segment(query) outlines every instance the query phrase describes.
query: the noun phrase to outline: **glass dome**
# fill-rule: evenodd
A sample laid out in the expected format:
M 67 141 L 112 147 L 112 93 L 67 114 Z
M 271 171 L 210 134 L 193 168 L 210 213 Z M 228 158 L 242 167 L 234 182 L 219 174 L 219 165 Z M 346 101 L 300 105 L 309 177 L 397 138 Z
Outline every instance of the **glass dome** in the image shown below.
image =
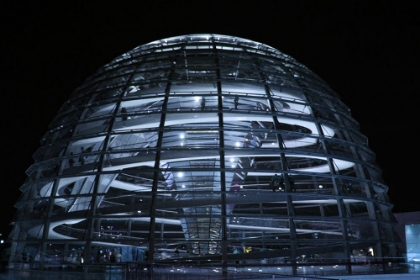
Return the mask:
M 26 255 L 42 266 L 54 260 L 59 263 L 83 262 L 88 263 L 107 262 L 117 249 L 125 262 L 181 260 L 231 263 L 239 260 L 258 263 L 264 259 L 271 263 L 295 263 L 302 258 L 313 261 L 347 260 L 350 265 L 354 252 L 370 252 L 378 257 L 395 256 L 392 207 L 387 196 L 387 187 L 381 179 L 381 170 L 375 162 L 375 156 L 346 105 L 341 102 L 339 96 L 319 77 L 293 58 L 267 45 L 241 38 L 215 34 L 194 34 L 158 40 L 138 47 L 116 58 L 101 68 L 73 92 L 54 118 L 34 155 L 35 162 L 27 171 L 28 178 L 21 187 L 22 195 L 16 205 L 17 210 L 10 239 L 13 243 L 10 262 L 19 263 Z

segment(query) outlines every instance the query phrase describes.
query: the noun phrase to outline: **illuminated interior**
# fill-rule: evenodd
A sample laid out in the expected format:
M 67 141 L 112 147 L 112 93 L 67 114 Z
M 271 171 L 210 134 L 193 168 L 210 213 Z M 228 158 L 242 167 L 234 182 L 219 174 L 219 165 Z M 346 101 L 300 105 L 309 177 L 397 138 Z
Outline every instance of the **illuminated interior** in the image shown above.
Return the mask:
M 75 90 L 51 123 L 34 156 L 35 163 L 27 169 L 28 179 L 21 187 L 22 195 L 16 205 L 17 211 L 11 236 L 14 241 L 11 261 L 18 262 L 24 251 L 40 263 L 51 261 L 53 251 L 58 262 L 78 262 L 77 256 L 82 249 L 85 262 L 100 262 L 98 255 L 118 249 L 124 261 L 141 261 L 148 250 L 148 258 L 160 262 L 165 251 L 165 258 L 189 260 L 234 260 L 242 258 L 252 262 L 267 259 L 272 263 L 305 255 L 309 260 L 322 254 L 331 258 L 350 259 L 354 253 L 363 250 L 379 257 L 396 255 L 393 237 L 391 205 L 375 158 L 349 109 L 323 80 L 293 58 L 267 45 L 241 38 L 214 34 L 194 34 L 158 40 L 138 47 L 116 58 L 100 69 Z M 270 182 L 275 173 L 280 175 L 284 183 L 273 187 Z

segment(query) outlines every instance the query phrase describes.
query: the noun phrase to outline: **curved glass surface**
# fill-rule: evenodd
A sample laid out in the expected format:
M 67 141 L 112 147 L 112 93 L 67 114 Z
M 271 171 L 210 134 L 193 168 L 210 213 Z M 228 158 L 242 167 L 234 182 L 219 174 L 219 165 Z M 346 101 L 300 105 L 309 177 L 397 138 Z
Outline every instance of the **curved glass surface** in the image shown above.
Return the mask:
M 11 262 L 18 262 L 30 257 L 38 263 L 110 262 L 113 255 L 121 255 L 122 261 L 131 261 L 176 259 L 232 262 L 239 259 L 258 262 L 265 258 L 272 263 L 305 258 L 319 262 L 330 259 L 351 260 L 352 256 L 362 250 L 379 257 L 394 256 L 393 219 L 386 186 L 381 179 L 381 170 L 375 162 L 375 156 L 347 107 L 324 81 L 295 59 L 267 45 L 236 37 L 213 34 L 195 34 L 164 39 L 140 46 L 112 60 L 76 89 L 59 111 L 41 141 L 42 145 L 34 155 L 35 163 L 27 169 L 28 178 L 21 188 L 23 194 L 16 205 L 17 211 L 11 236 L 13 243 Z

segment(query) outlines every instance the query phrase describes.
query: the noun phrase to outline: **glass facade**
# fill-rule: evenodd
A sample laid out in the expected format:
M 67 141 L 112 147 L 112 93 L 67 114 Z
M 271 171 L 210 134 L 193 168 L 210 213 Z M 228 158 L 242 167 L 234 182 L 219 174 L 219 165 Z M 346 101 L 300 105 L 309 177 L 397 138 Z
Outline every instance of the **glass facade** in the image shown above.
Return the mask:
M 407 260 L 410 262 L 420 262 L 420 224 L 412 224 L 408 225 L 405 225 L 406 240 L 406 244 Z
M 148 259 L 157 262 L 169 259 L 220 261 L 227 263 L 238 260 L 292 263 L 303 258 L 325 262 L 329 260 L 351 260 L 361 252 L 381 257 L 395 257 L 392 207 L 387 196 L 387 187 L 381 179 L 381 170 L 375 162 L 375 156 L 346 105 L 341 102 L 339 96 L 319 77 L 293 58 L 267 45 L 241 38 L 214 34 L 195 34 L 158 40 L 138 47 L 116 58 L 100 69 L 73 92 L 52 121 L 33 157 L 35 161 L 27 171 L 28 178 L 21 187 L 22 195 L 16 204 L 17 209 L 10 238 L 12 242 L 11 264 L 30 259 L 42 265 L 46 263 L 97 263 L 115 261 L 138 262 Z

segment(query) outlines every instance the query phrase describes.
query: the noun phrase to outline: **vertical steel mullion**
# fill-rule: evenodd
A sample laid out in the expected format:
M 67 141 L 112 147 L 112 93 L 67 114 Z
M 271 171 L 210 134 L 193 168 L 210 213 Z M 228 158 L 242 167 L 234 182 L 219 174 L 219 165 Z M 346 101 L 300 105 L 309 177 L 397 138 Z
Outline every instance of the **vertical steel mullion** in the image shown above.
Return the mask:
M 347 258 L 346 267 L 347 272 L 350 273 L 352 269 L 350 263 L 350 258 L 351 250 L 349 242 L 347 241 L 348 231 L 348 223 L 346 217 L 346 211 L 343 199 L 341 197 L 337 198 L 337 206 L 339 211 L 340 219 L 340 225 L 342 229 L 342 236 L 344 249 L 344 253 Z M 320 135 L 319 140 L 321 144 L 323 150 L 329 156 L 329 150 L 325 142 L 322 128 L 318 121 L 313 120 L 316 126 L 318 131 L 318 135 Z M 337 182 L 337 177 L 332 175 L 332 179 L 334 188 L 334 194 L 338 197 L 341 193 L 339 190 Z M 335 176 L 336 172 L 334 167 L 333 160 L 328 156 L 327 156 L 327 162 L 331 174 Z M 312 117 L 316 117 L 312 115 Z
M 220 176 L 221 192 L 221 212 L 222 234 L 221 248 L 222 250 L 222 273 L 225 277 L 227 274 L 227 227 L 226 196 L 226 180 L 225 153 L 224 128 L 223 109 L 222 88 L 221 81 L 220 66 L 217 49 L 213 39 L 212 43 L 215 56 L 216 70 L 217 86 L 218 108 L 219 135 L 220 143 L 219 141 L 220 168 L 221 172 Z
M 171 78 L 173 76 L 175 64 L 171 63 L 172 65 L 171 71 L 169 75 L 169 79 L 166 86 L 165 90 L 165 94 L 162 106 L 162 112 L 160 121 L 159 126 L 158 137 L 156 147 L 156 155 L 155 159 L 153 180 L 151 194 L 150 216 L 149 235 L 149 250 L 148 254 L 149 258 L 148 261 L 153 261 L 154 257 L 155 245 L 154 240 L 155 233 L 156 215 L 156 205 L 158 181 L 159 177 L 160 169 L 160 165 L 161 151 L 164 131 L 166 119 L 167 106 L 171 87 L 172 83 Z
M 109 124 L 108 128 L 103 144 L 102 151 L 99 157 L 97 168 L 97 172 L 95 178 L 94 188 L 92 193 L 92 197 L 90 205 L 90 209 L 87 215 L 88 223 L 84 237 L 86 241 L 85 248 L 86 252 L 85 253 L 86 256 L 91 256 L 92 235 L 94 231 L 94 217 L 96 216 L 96 212 L 98 204 L 98 191 L 103 170 L 105 154 L 107 152 L 109 140 L 113 132 L 113 128 L 119 111 L 120 111 L 121 103 L 127 91 L 129 82 L 127 82 L 123 88 L 117 102 Z M 86 257 L 86 262 L 90 264 L 90 257 Z M 130 77 L 129 81 L 131 81 L 134 74 L 133 72 Z
M 97 203 L 99 184 L 101 177 L 103 169 L 105 154 L 107 152 L 109 140 L 113 132 L 113 129 L 118 113 L 120 110 L 121 103 L 127 91 L 129 83 L 132 79 L 135 71 L 132 72 L 129 80 L 122 89 L 122 91 L 118 98 L 114 111 L 111 117 L 107 132 L 104 140 L 101 154 L 100 154 L 97 168 L 97 172 L 95 180 L 94 187 L 92 194 L 92 199 L 90 205 L 90 210 L 88 213 L 88 223 L 85 234 L 85 238 L 86 242 L 85 247 L 86 250 L 85 255 L 89 256 L 91 255 L 92 235 L 94 227 L 94 216 L 96 215 Z M 90 263 L 90 258 L 86 258 L 87 263 Z M 141 64 L 141 62 L 138 63 Z
M 286 198 L 288 217 L 288 222 L 290 237 L 291 254 L 292 270 L 294 276 L 297 272 L 297 267 L 296 263 L 297 255 L 297 235 L 295 226 L 294 221 L 295 215 L 293 205 L 293 201 L 291 195 L 291 188 L 289 180 L 287 170 L 289 170 L 285 153 L 285 147 L 283 138 L 279 130 L 280 125 L 277 118 L 275 109 L 274 102 L 271 97 L 270 90 L 267 84 L 263 73 L 261 73 L 262 77 L 264 80 L 264 85 L 266 92 L 270 105 L 273 118 L 273 122 L 275 126 L 274 129 L 276 133 L 277 140 L 280 153 L 280 158 L 283 171 L 287 171 L 283 174 L 285 184 Z
M 167 105 L 169 96 L 169 91 L 171 87 L 171 83 L 170 80 L 167 84 L 165 91 L 165 95 L 164 100 L 162 106 L 162 111 L 161 118 L 159 126 L 158 138 L 156 146 L 156 155 L 155 159 L 153 180 L 151 194 L 150 216 L 149 237 L 149 257 L 148 261 L 153 261 L 154 251 L 154 238 L 155 232 L 156 214 L 155 216 L 156 207 L 157 191 L 159 175 L 160 162 L 161 152 L 166 116 Z
M 367 202 L 368 208 L 368 212 L 369 218 L 373 221 L 374 227 L 374 234 L 376 238 L 377 236 L 378 242 L 376 245 L 376 254 L 374 254 L 380 258 L 383 258 L 383 251 L 382 247 L 383 241 L 379 239 L 381 235 L 380 230 L 378 222 L 378 216 L 374 208 L 374 202 L 370 201 L 371 202 Z M 366 173 L 361 163 L 355 164 L 355 171 L 358 177 L 367 178 Z M 369 199 L 373 199 L 372 194 L 369 183 L 363 182 L 366 194 Z M 358 151 L 357 151 L 355 146 L 350 145 L 350 149 L 355 157 L 363 162 Z M 346 135 L 347 139 L 351 139 L 351 141 L 354 141 L 347 129 L 342 132 Z M 341 123 L 339 124 L 344 124 L 341 115 L 335 114 L 337 120 Z M 388 212 L 381 209 L 381 211 L 384 215 L 388 215 Z M 346 253 L 347 258 L 350 259 L 350 248 L 348 254 Z M 351 267 L 350 265 L 348 272 L 351 273 Z M 347 232 L 343 232 L 343 234 L 347 234 Z M 392 254 L 395 255 L 395 252 Z M 389 215 L 388 218 L 389 221 Z M 348 245 L 345 246 L 348 247 Z M 347 231 L 347 226 L 346 229 Z
M 280 152 L 280 159 L 282 170 L 286 171 L 283 176 L 285 183 L 285 188 L 287 193 L 286 198 L 287 207 L 288 215 L 288 219 L 290 238 L 291 251 L 292 271 L 293 275 L 297 273 L 297 267 L 296 263 L 297 253 L 297 238 L 296 229 L 294 223 L 294 219 L 295 215 L 293 206 L 293 202 L 290 194 L 292 190 L 290 184 L 287 171 L 289 170 L 285 154 L 285 150 L 284 141 L 279 130 L 278 132 L 280 126 L 276 116 L 275 105 L 271 95 L 270 89 L 267 83 L 267 80 L 264 73 L 260 68 L 259 62 L 253 58 L 256 69 L 259 71 L 261 80 L 264 85 L 265 92 L 270 105 L 271 112 L 275 131 L 278 143 L 278 147 Z M 247 52 L 246 48 L 243 48 L 244 52 Z
M 294 221 L 295 216 L 291 194 L 292 189 L 291 188 L 288 176 L 288 171 L 289 169 L 286 158 L 285 153 L 286 148 L 285 147 L 283 138 L 280 132 L 280 125 L 277 116 L 274 102 L 271 95 L 270 88 L 267 83 L 267 80 L 264 73 L 260 69 L 258 62 L 254 62 L 256 66 L 256 68 L 260 70 L 260 76 L 263 83 L 267 98 L 269 102 L 275 131 L 278 143 L 278 147 L 280 152 L 280 159 L 282 170 L 287 172 L 283 173 L 284 180 L 285 184 L 285 190 L 287 193 L 286 198 L 288 217 L 288 222 L 290 237 L 291 254 L 292 270 L 294 276 L 297 272 L 297 267 L 296 263 L 297 253 L 297 236 Z

